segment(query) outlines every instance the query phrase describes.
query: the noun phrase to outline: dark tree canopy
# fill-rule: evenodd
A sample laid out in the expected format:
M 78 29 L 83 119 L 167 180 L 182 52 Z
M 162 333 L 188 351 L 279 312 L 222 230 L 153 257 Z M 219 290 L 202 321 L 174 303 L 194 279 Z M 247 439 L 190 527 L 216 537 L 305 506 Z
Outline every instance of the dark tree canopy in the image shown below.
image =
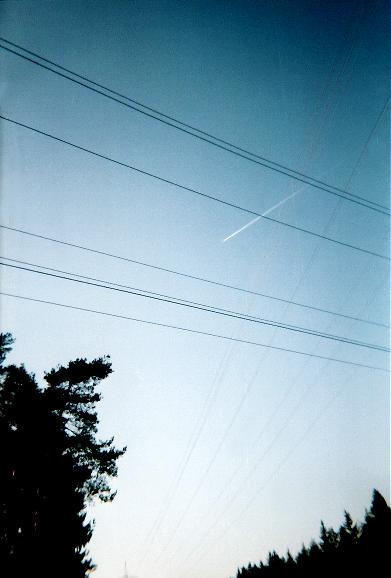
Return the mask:
M 110 490 L 109 479 L 117 474 L 116 461 L 126 450 L 114 448 L 113 439 L 101 440 L 96 438 L 98 421 L 96 406 L 102 396 L 94 390 L 100 381 L 108 376 L 112 371 L 109 359 L 104 357 L 89 362 L 85 359 L 77 359 L 66 366 L 53 369 L 45 375 L 46 386 L 39 386 L 34 377 L 23 366 L 3 365 L 13 341 L 9 333 L 0 335 L 0 575 L 9 576 L 36 575 L 42 577 L 83 578 L 94 567 L 86 549 L 92 534 L 92 522 L 87 522 L 85 509 L 89 500 L 96 498 L 102 501 L 111 501 L 116 494 Z
M 385 576 L 389 565 L 389 543 L 391 532 L 391 509 L 378 491 L 374 490 L 371 508 L 366 513 L 364 523 L 355 525 L 349 513 L 345 511 L 344 521 L 338 531 L 327 527 L 321 522 L 319 543 L 312 541 L 308 548 L 304 544 L 295 558 L 288 552 L 286 556 L 281 557 L 274 551 L 268 554 L 266 563 L 261 562 L 257 565 L 250 565 L 237 571 L 236 578 L 333 578 Z

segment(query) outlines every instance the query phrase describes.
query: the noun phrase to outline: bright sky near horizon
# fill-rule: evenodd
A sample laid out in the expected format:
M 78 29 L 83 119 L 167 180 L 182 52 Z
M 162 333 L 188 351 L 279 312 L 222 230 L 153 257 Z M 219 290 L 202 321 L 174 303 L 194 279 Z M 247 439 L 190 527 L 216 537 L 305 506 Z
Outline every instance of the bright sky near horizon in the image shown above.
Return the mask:
M 108 161 L 3 119 L 1 123 L 1 262 L 15 265 L 9 258 L 86 276 L 370 344 L 389 347 L 390 302 L 389 257 L 389 216 L 379 206 L 389 206 L 389 9 L 386 0 L 204 1 L 30 1 L 0 2 L 1 116 L 229 203 L 222 204 Z M 11 331 L 17 341 L 9 360 L 24 364 L 40 378 L 45 370 L 76 357 L 111 355 L 114 373 L 102 386 L 100 434 L 128 447 L 113 485 L 119 492 L 113 503 L 90 508 L 96 524 L 89 550 L 97 566 L 95 578 L 120 578 L 126 561 L 129 574 L 142 578 L 230 578 L 241 565 L 259 561 L 270 550 L 294 552 L 317 536 L 321 519 L 333 527 L 341 524 L 344 508 L 361 520 L 374 487 L 390 499 L 389 415 L 389 356 L 388 352 L 233 318 L 1 265 L 1 292 L 199 331 L 193 333 L 0 294 L 2 330 Z M 134 100 L 256 154 L 370 201 L 370 207 L 352 202 L 245 159 L 119 104 L 10 52 L 7 48 L 39 61 L 9 41 Z M 17 232 L 13 228 L 103 252 L 99 254 Z M 108 253 L 159 267 L 153 268 L 110 257 Z M 340 244 L 305 233 L 300 228 L 337 240 Z M 217 334 L 242 341 L 217 338 L 203 333 Z M 251 293 L 229 289 L 227 285 L 248 289 Z M 226 286 L 203 282 L 193 277 L 216 281 Z M 288 227 L 256 215 L 289 223 Z M 227 204 L 252 210 L 250 215 Z M 182 277 L 158 268 L 185 273 Z

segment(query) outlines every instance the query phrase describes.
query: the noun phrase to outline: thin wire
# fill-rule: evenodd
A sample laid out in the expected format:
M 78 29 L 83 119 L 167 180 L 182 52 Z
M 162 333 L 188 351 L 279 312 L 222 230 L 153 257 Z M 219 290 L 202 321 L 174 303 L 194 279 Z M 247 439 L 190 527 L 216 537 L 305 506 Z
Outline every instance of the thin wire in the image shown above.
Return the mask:
M 363 320 L 361 320 L 365 322 L 367 321 Z M 254 153 L 250 153 L 248 154 L 252 154 Z M 194 129 L 197 130 L 199 129 Z M 230 145 L 233 146 L 235 145 Z M 310 178 L 312 177 L 307 177 Z M 368 201 L 371 202 L 373 201 Z M 213 138 L 215 138 L 214 136 Z M 270 162 L 272 162 L 271 160 Z M 336 188 L 335 186 L 334 188 Z
M 227 370 L 227 365 L 236 344 L 231 342 L 229 350 L 227 350 L 221 361 L 220 366 L 216 374 L 207 397 L 203 411 L 198 421 L 198 424 L 193 436 L 192 435 L 193 442 L 190 448 L 190 451 L 186 453 L 186 457 L 183 465 L 183 469 L 187 469 L 186 468 L 208 420 L 212 408 L 223 384 L 224 375 Z M 152 539 L 156 538 L 157 533 L 164 520 L 169 510 L 170 506 L 177 491 L 181 480 L 179 479 L 174 486 L 174 490 L 164 509 L 164 514 L 156 528 Z M 141 568 L 142 568 L 150 552 L 153 540 L 151 540 L 145 550 L 141 562 Z M 276 252 L 276 246 L 273 244 L 272 252 Z M 255 296 L 252 294 L 252 303 L 254 302 Z M 250 304 L 248 304 L 248 311 L 250 311 Z M 163 547 L 166 549 L 167 545 Z
M 7 296 L 13 298 L 75 310 L 92 313 L 114 318 L 155 326 L 171 329 L 184 332 L 232 341 L 244 344 L 300 355 L 358 367 L 390 373 L 389 369 L 377 366 L 370 365 L 352 361 L 305 352 L 298 350 L 265 344 L 262 343 L 224 335 L 168 324 L 117 314 L 67 304 L 24 296 L 14 294 L 0 291 L 0 295 Z
M 164 551 L 170 545 L 205 481 L 221 450 L 246 400 L 259 369 L 258 369 L 247 387 L 235 410 L 222 438 L 221 439 L 206 469 L 200 479 L 198 484 L 180 518 L 174 528 L 169 540 L 165 545 Z M 243 481 L 242 486 L 248 482 L 264 459 L 268 455 L 278 439 L 286 429 L 312 387 L 311 383 L 301 395 L 299 400 L 267 448 L 262 454 Z M 239 486 L 235 493 L 230 498 L 221 512 L 216 518 L 214 522 L 203 536 L 201 540 L 201 544 L 222 518 L 226 511 L 235 500 L 243 489 Z M 327 224 L 326 229 L 329 228 L 341 204 L 340 199 L 335 209 Z M 215 501 L 218 501 L 239 470 L 239 465 L 226 486 Z M 199 547 L 199 542 L 185 559 L 185 563 Z M 279 405 L 278 410 L 282 405 L 292 389 L 293 383 Z M 311 266 L 317 253 L 316 248 L 308 265 L 307 269 Z M 155 558 L 154 563 L 159 561 L 164 552 L 163 551 Z M 172 555 L 175 559 L 175 555 L 180 552 L 180 548 Z M 354 175 L 358 162 L 353 169 L 352 173 Z M 296 293 L 300 285 L 300 281 L 295 291 Z M 367 138 L 364 149 L 369 142 Z M 277 412 L 273 412 L 272 419 Z M 262 435 L 266 428 L 262 428 Z M 272 421 L 269 419 L 268 424 Z
M 192 496 L 190 502 L 187 504 L 185 513 L 183 511 L 181 518 L 175 527 L 173 533 L 170 537 L 168 541 L 164 544 L 163 549 L 165 552 L 168 549 L 170 549 L 169 546 L 178 530 L 188 510 L 191 506 L 201 487 L 203 482 L 201 482 L 198 487 L 196 492 Z M 218 450 L 214 455 L 212 459 L 207 466 L 207 472 L 201 477 L 205 480 L 205 475 L 209 472 L 213 464 L 213 462 L 216 458 L 218 454 Z M 155 564 L 160 559 L 164 552 L 161 552 L 155 559 L 153 562 Z M 176 553 L 171 552 L 171 554 L 175 559 Z M 273 251 L 276 252 L 276 247 L 277 246 L 273 245 Z M 233 348 L 235 344 L 231 344 L 231 348 Z M 260 356 L 264 359 L 266 356 Z M 271 343 L 270 339 L 267 344 Z M 269 264 L 270 267 L 270 261 Z
M 293 445 L 269 476 L 261 487 L 258 488 L 256 494 L 247 503 L 240 513 L 213 541 L 214 542 L 208 544 L 208 547 L 221 540 L 231 528 L 233 526 L 240 520 L 267 485 L 286 463 L 295 451 L 305 439 L 309 433 L 327 410 L 330 408 L 342 392 L 342 388 L 340 388 L 328 401 L 317 414 L 298 441 Z M 203 542 L 199 542 L 191 551 L 184 561 L 186 561 L 194 554 Z M 214 528 L 215 524 L 208 532 Z
M 148 554 L 148 550 L 154 541 L 165 518 L 180 486 L 181 481 L 201 435 L 209 417 L 211 410 L 216 399 L 222 384 L 222 379 L 225 372 L 225 365 L 231 354 L 234 345 L 232 342 L 223 356 L 223 357 L 216 372 L 197 423 L 192 435 L 174 483 L 169 491 L 157 517 L 154 522 L 144 541 L 144 551 L 141 560 L 141 565 L 144 564 Z
M 360 162 L 367 147 L 388 104 L 388 101 L 377 118 L 377 119 L 364 145 L 364 147 L 355 164 L 352 170 L 348 183 L 349 184 Z M 274 438 L 270 445 L 261 457 L 261 461 L 272 448 L 275 442 L 286 428 L 289 422 L 299 407 L 303 399 L 311 388 L 311 384 L 306 390 L 282 427 Z M 202 543 L 210 532 L 216 526 L 218 522 L 224 514 L 225 510 L 217 518 L 212 526 L 208 529 L 207 534 L 202 537 L 201 542 Z M 185 563 L 199 547 L 200 543 L 191 550 L 189 555 L 185 558 L 184 563 Z M 284 402 L 286 398 L 289 394 L 294 384 L 292 384 L 277 409 L 277 411 Z M 240 491 L 240 488 L 229 501 L 227 507 L 233 502 Z M 335 214 L 333 214 L 329 222 L 325 232 L 326 232 Z M 243 400 L 242 399 L 236 411 L 240 411 Z M 224 492 L 226 488 L 225 487 L 217 499 L 218 500 Z M 251 471 L 249 476 L 246 477 L 245 482 L 251 477 Z M 240 464 L 233 476 L 234 478 L 240 466 Z M 266 425 L 261 434 L 262 437 L 264 431 L 267 427 Z M 229 431 L 232 423 L 228 426 L 227 431 Z M 271 418 L 272 420 L 276 413 L 275 411 Z M 177 552 L 174 552 L 173 557 L 175 558 Z M 232 477 L 229 481 L 228 485 L 232 482 Z M 216 455 L 216 453 L 212 460 L 212 464 Z M 338 210 L 337 206 L 334 213 Z M 268 424 L 272 421 L 269 419 Z M 313 256 L 310 263 L 313 261 Z M 256 464 L 259 465 L 259 460 Z M 339 204 L 342 203 L 340 199 Z M 308 433 L 306 430 L 305 435 Z M 246 397 L 246 393 L 244 397 Z
M 375 122 L 366 140 L 359 156 L 352 170 L 346 186 L 348 188 L 353 178 L 355 173 L 363 158 L 369 144 L 373 137 L 384 114 L 389 106 L 390 102 L 390 97 L 388 97 L 382 109 L 377 117 Z
M 203 408 L 196 425 L 180 468 L 179 473 L 166 499 L 166 504 L 162 506 L 161 511 L 156 519 L 150 532 L 145 540 L 145 547 L 141 562 L 141 568 L 148 556 L 148 552 L 169 510 L 171 504 L 174 499 L 187 466 L 197 445 L 208 419 L 213 406 L 221 389 L 228 362 L 231 357 L 235 343 L 231 342 L 225 352 L 216 372 L 207 396 L 205 400 Z M 250 304 L 247 309 L 250 310 Z M 152 538 L 150 539 L 152 533 Z
M 234 411 L 230 421 L 223 434 L 211 458 L 208 462 L 200 478 L 196 487 L 182 512 L 180 517 L 171 533 L 169 539 L 165 543 L 162 551 L 157 555 L 153 561 L 153 564 L 157 564 L 163 555 L 167 550 L 171 550 L 170 545 L 182 524 L 206 480 L 231 430 L 237 418 L 240 413 L 246 399 L 250 392 L 254 382 L 258 369 L 257 370 L 253 377 L 247 385 L 246 389 Z M 258 368 L 260 368 L 265 361 L 267 354 L 265 354 L 259 359 Z M 171 558 L 175 558 L 180 549 L 175 552 L 171 552 Z M 273 342 L 273 338 L 276 330 L 274 330 L 272 337 L 268 342 L 268 346 Z M 267 353 L 271 353 L 269 349 Z
M 191 557 L 198 549 L 224 516 L 228 508 L 234 503 L 236 499 L 241 493 L 245 484 L 249 481 L 265 458 L 268 455 L 278 439 L 285 430 L 288 425 L 303 401 L 314 385 L 310 383 L 299 398 L 299 400 L 283 423 L 281 427 L 275 435 L 270 443 L 255 463 L 254 467 L 249 472 L 235 492 L 229 499 L 220 513 L 198 543 L 194 546 L 186 558 L 185 561 Z
M 241 492 L 243 487 L 252 476 L 260 465 L 266 456 L 271 450 L 278 439 L 285 430 L 294 415 L 299 408 L 303 400 L 312 388 L 314 386 L 310 383 L 300 397 L 298 402 L 293 409 L 267 448 L 251 468 L 241 485 L 234 494 L 228 501 L 223 509 L 212 524 L 204 534 L 200 540 L 187 557 L 185 561 L 200 547 L 206 538 L 224 516 L 227 510 Z M 261 431 L 254 442 L 255 445 L 262 437 L 267 427 L 267 424 Z M 260 489 L 241 513 L 242 516 L 258 495 L 260 491 Z M 293 383 L 276 409 L 278 411 L 292 388 Z M 329 362 L 326 361 L 318 370 L 318 375 L 324 371 Z M 284 459 L 279 466 L 266 482 L 267 484 L 287 459 Z M 310 430 L 306 430 L 303 436 L 297 445 L 295 445 L 294 450 L 304 439 Z M 374 298 L 368 299 L 364 308 L 366 309 Z M 221 539 L 229 528 L 226 528 L 224 532 L 218 539 Z M 299 373 L 295 380 L 298 381 Z M 233 525 L 231 523 L 229 527 Z M 318 420 L 316 419 L 314 423 Z M 234 478 L 236 473 L 235 471 Z M 224 487 L 223 494 L 225 489 Z
M 105 289 L 153 300 L 176 305 L 223 316 L 259 324 L 327 339 L 361 347 L 372 349 L 384 352 L 390 352 L 391 350 L 383 346 L 376 344 L 367 343 L 337 335 L 329 334 L 303 327 L 280 323 L 275 321 L 246 315 L 241 313 L 220 308 L 215 308 L 202 303 L 180 300 L 175 297 L 149 292 L 142 292 L 145 290 L 134 288 L 126 289 L 102 284 L 87 280 L 86 276 L 82 279 L 78 279 L 45 271 L 37 270 L 22 266 L 9 263 L 0 262 L 0 266 L 9 267 L 15 269 L 81 284 Z M 37 268 L 39 265 L 32 264 Z M 69 271 L 65 273 L 72 275 Z
M 251 388 L 251 383 L 250 383 L 241 399 L 220 443 L 197 487 L 186 509 L 174 530 L 172 539 L 181 524 L 185 515 L 189 509 L 220 451 L 231 428 L 236 419 Z M 286 428 L 294 415 L 300 406 L 303 400 L 312 387 L 311 383 L 303 393 L 295 407 L 286 420 L 266 450 L 261 456 L 254 467 L 245 478 L 244 483 L 248 481 L 254 473 L 256 469 L 270 451 L 277 440 Z M 369 143 L 388 105 L 388 100 L 377 118 L 375 123 L 353 168 L 347 183 L 347 188 L 350 183 Z M 224 514 L 226 510 L 235 499 L 241 491 L 240 486 L 235 494 L 231 497 L 222 513 L 219 514 L 213 524 L 202 538 L 201 543 L 217 524 Z M 276 410 L 269 419 L 266 426 L 262 430 L 255 443 L 258 442 L 259 437 L 262 437 L 264 432 L 288 396 L 293 387 L 293 382 L 286 392 L 282 400 Z M 225 491 L 240 469 L 240 463 L 238 467 L 223 490 L 218 496 L 217 501 L 221 498 Z M 326 226 L 325 233 L 330 226 L 341 204 L 341 198 Z M 186 557 L 185 562 L 190 558 L 194 551 L 199 548 L 199 543 L 191 550 L 190 554 Z M 317 252 L 316 249 L 310 260 L 309 267 L 313 262 Z M 156 561 L 160 558 L 161 555 L 156 558 Z M 295 291 L 297 292 L 300 282 Z M 252 380 L 254 381 L 257 371 Z M 175 558 L 176 552 L 173 555 Z
M 51 68 L 8 47 L 0 45 L 2 49 L 72 82 L 146 116 L 210 144 L 232 154 L 306 184 L 330 194 L 343 198 L 347 201 L 361 205 L 371 210 L 386 214 L 381 210 L 375 208 L 376 206 L 389 211 L 388 207 L 365 198 L 343 190 L 336 186 L 331 185 L 293 169 L 249 151 L 178 120 L 132 99 L 74 72 L 9 41 L 0 37 L 0 40 L 18 48 L 64 71 L 103 89 L 123 99 L 143 107 L 145 111 L 140 109 L 104 92 Z M 154 114 L 158 114 L 163 118 L 159 118 Z M 190 131 L 197 131 L 198 134 Z M 170 120 L 176 123 L 172 124 Z
M 229 202 L 178 183 L 128 164 L 96 152 L 53 135 L 7 117 L 0 115 L 1 119 L 34 132 L 92 155 L 137 172 L 196 195 L 209 200 L 252 215 L 257 216 L 263 219 L 289 228 L 329 242 L 373 256 L 387 261 L 391 260 L 388 256 L 384 255 L 317 233 L 271 217 Z
M 263 489 L 276 474 L 291 456 L 300 444 L 304 441 L 308 434 L 327 410 L 329 409 L 339 396 L 342 393 L 343 389 L 339 388 L 323 407 L 322 407 L 313 420 L 307 428 L 304 433 L 299 439 L 291 448 L 280 462 L 276 469 L 271 474 L 268 479 L 262 487 L 258 489 L 256 494 L 250 501 L 240 515 L 241 516 L 245 513 Z
M 323 313 L 385 328 L 389 328 L 390 325 L 375 321 L 349 315 L 322 308 L 317 307 L 255 291 L 193 275 L 167 268 L 162 267 L 141 261 L 103 251 L 65 241 L 24 230 L 0 224 L 0 228 L 55 243 L 104 256 L 149 268 L 209 284 L 261 297 Z M 80 278 L 85 276 L 78 275 Z M 114 285 L 121 286 L 119 283 Z M 46 268 L 55 271 L 55 269 Z M 62 272 L 60 269 L 56 271 Z

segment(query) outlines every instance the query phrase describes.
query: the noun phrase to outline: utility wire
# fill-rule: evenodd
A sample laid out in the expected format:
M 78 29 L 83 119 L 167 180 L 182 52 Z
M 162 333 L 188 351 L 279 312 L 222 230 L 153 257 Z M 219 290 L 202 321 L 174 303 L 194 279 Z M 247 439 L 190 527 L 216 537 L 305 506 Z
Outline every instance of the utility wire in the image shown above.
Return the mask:
M 230 143 L 226 143 L 233 147 L 236 145 L 231 145 Z M 298 173 L 295 171 L 298 175 L 299 174 L 301 173 Z M 367 201 L 370 202 L 372 203 L 372 202 L 373 201 Z M 254 154 L 252 153 L 247 153 L 250 154 Z M 267 161 L 270 162 L 274 162 L 272 161 Z M 195 129 L 193 130 L 197 130 L 199 129 Z M 213 137 L 211 138 L 215 138 L 217 137 Z M 290 170 L 292 169 L 288 169 L 286 170 Z M 306 178 L 310 178 L 312 177 L 308 177 Z M 334 187 L 332 188 L 336 188 L 336 189 L 338 188 Z M 367 321 L 363 320 L 361 321 L 365 321 L 365 322 Z M 316 179 L 312 179 L 315 180 L 316 182 Z M 373 204 L 377 204 L 375 203 L 373 203 Z M 161 114 L 163 113 L 158 113 Z M 178 122 L 180 121 L 175 121 Z M 237 148 L 239 147 L 234 147 Z M 233 151 L 228 151 L 231 152 Z M 317 181 L 320 182 L 322 181 Z M 329 186 L 331 185 L 326 185 Z M 380 206 L 382 205 L 377 205 Z M 107 90 L 109 90 L 108 88 Z M 124 98 L 126 98 L 125 96 Z M 141 110 L 140 112 L 142 112 Z M 164 116 L 166 116 L 165 114 Z M 169 116 L 168 118 L 170 118 Z M 158 118 L 157 120 L 159 120 Z M 184 124 L 183 122 L 182 124 Z M 201 130 L 200 132 L 202 132 Z M 207 134 L 206 132 L 205 134 Z M 194 136 L 196 136 L 195 134 Z M 223 140 L 222 142 L 224 142 Z M 213 144 L 212 142 L 211 144 Z M 245 152 L 247 152 L 246 150 Z M 254 156 L 256 156 L 255 154 Z M 249 160 L 251 160 L 250 158 Z M 270 166 L 269 168 L 271 168 Z M 343 190 L 342 192 L 344 192 Z
M 212 408 L 222 384 L 222 379 L 224 375 L 226 364 L 232 351 L 234 345 L 232 342 L 223 357 L 216 372 L 202 410 L 192 435 L 177 475 L 175 480 L 156 519 L 153 524 L 144 541 L 145 547 L 141 562 L 143 565 L 148 555 L 148 549 L 154 541 L 159 530 L 164 520 L 175 497 L 186 469 L 209 417 Z
M 258 370 L 254 375 L 239 403 L 223 436 L 203 475 L 202 476 L 196 489 L 182 514 L 180 519 L 175 527 L 170 539 L 165 545 L 165 551 L 171 542 L 195 499 L 219 453 L 247 397 Z M 244 481 L 244 485 L 250 479 L 256 469 L 273 447 L 276 441 L 284 431 L 312 387 L 311 383 L 303 393 L 295 407 L 273 440 Z M 388 104 L 388 100 L 378 116 L 376 121 L 352 170 L 347 185 L 348 187 L 358 166 Z M 240 487 L 231 498 L 221 514 L 217 518 L 213 524 L 202 538 L 201 543 L 217 524 L 224 514 L 227 509 L 241 492 Z M 293 388 L 294 381 L 286 392 L 282 400 L 262 430 L 255 443 L 256 444 L 278 411 Z M 241 469 L 241 464 L 239 464 L 229 481 L 220 493 L 216 501 L 218 501 Z M 331 224 L 342 201 L 340 199 L 338 204 L 326 227 L 325 233 Z M 185 560 L 186 561 L 199 546 L 196 546 Z M 312 264 L 315 255 L 315 251 L 310 260 L 310 265 Z M 176 554 L 181 550 L 179 549 L 171 555 L 175 558 Z M 156 557 L 155 564 L 160 558 L 163 553 Z M 306 359 L 308 364 L 309 358 Z M 329 362 L 325 362 L 325 366 Z
M 327 402 L 316 415 L 307 428 L 304 433 L 285 455 L 263 484 L 258 488 L 256 492 L 246 504 L 245 506 L 230 524 L 225 527 L 223 531 L 213 541 L 208 544 L 207 549 L 209 549 L 212 545 L 221 540 L 234 525 L 241 520 L 254 502 L 271 481 L 278 473 L 298 447 L 303 443 L 307 436 L 324 414 L 333 404 L 342 392 L 342 387 L 331 396 Z M 206 534 L 202 539 L 190 552 L 186 558 L 185 562 L 202 546 Z M 209 529 L 207 533 L 208 533 L 214 529 L 215 525 Z
M 201 479 L 197 489 L 189 503 L 179 522 L 175 528 L 172 538 L 180 525 L 184 516 L 190 507 L 193 501 L 212 466 L 235 420 L 237 415 L 240 411 L 244 401 L 248 395 L 251 385 L 249 385 L 241 399 L 220 443 L 208 466 L 208 467 Z M 388 104 L 388 99 L 386 104 L 379 116 L 376 122 L 352 171 L 348 183 L 349 184 L 372 136 L 375 131 L 380 119 Z M 302 401 L 307 394 L 311 386 L 306 389 L 306 390 L 288 419 L 264 454 L 261 459 L 270 451 L 275 442 L 287 426 L 294 413 L 300 406 Z M 282 405 L 292 389 L 294 384 L 292 383 L 278 407 Z M 262 430 L 260 435 L 261 437 L 276 413 L 276 410 Z M 229 485 L 232 480 L 240 470 L 241 466 L 240 464 L 229 481 Z M 327 226 L 329 227 L 337 211 L 337 206 Z M 185 559 L 185 563 L 198 547 L 197 545 Z M 216 526 L 220 518 L 218 517 L 212 527 L 208 531 L 208 533 Z M 176 555 L 180 553 L 180 548 L 172 554 L 172 555 L 175 560 Z M 217 502 L 226 489 L 226 486 L 217 498 Z M 311 264 L 314 256 L 311 257 L 310 266 Z M 340 198 L 339 203 L 339 207 L 342 200 Z M 327 233 L 327 227 L 326 230 L 322 233 Z M 164 549 L 167 550 L 167 543 Z M 157 556 L 156 561 L 161 557 Z M 292 299 L 295 297 L 292 294 Z M 255 379 L 255 374 L 252 381 Z M 202 539 L 205 540 L 205 535 Z M 234 499 L 237 494 L 235 494 Z
M 186 559 L 187 560 L 200 545 L 223 517 L 242 490 L 244 486 L 253 475 L 265 458 L 273 448 L 278 439 L 287 427 L 295 414 L 300 407 L 302 402 L 313 387 L 311 382 L 300 396 L 300 399 L 283 423 L 282 427 L 278 431 L 267 448 L 252 466 L 246 477 L 242 482 L 237 490 L 234 494 L 228 501 L 222 511 L 218 514 L 213 523 L 204 534 L 199 544 L 194 548 Z M 298 379 L 301 371 L 289 388 L 284 397 L 278 406 L 276 411 L 278 411 L 293 388 L 294 384 Z M 270 419 L 267 424 L 263 427 L 254 442 L 256 446 L 258 442 L 262 437 L 268 426 Z M 317 372 L 318 376 L 323 374 L 329 362 L 326 361 L 318 368 Z M 368 308 L 373 299 L 373 294 L 372 299 L 368 299 L 364 307 L 364 309 Z M 222 492 L 223 493 L 231 481 L 231 479 Z M 217 498 L 217 502 L 221 495 Z M 235 477 L 236 473 L 232 476 Z M 307 363 L 309 360 L 307 357 Z M 305 435 L 307 435 L 307 430 Z
M 186 186 L 120 161 L 110 157 L 91 150 L 33 127 L 4 116 L 0 114 L 0 118 L 8 122 L 27 129 L 69 146 L 128 169 L 132 170 L 178 188 L 212 201 L 229 207 L 261 218 L 273 223 L 278 224 L 323 240 L 379 258 L 387 261 L 391 260 L 388 256 L 341 241 L 291 224 L 229 202 Z
M 225 288 L 252 295 L 261 297 L 307 309 L 359 322 L 386 328 L 391 327 L 387 324 L 354 316 L 353 316 L 314 306 L 278 297 L 263 293 L 201 277 L 171 269 L 162 267 L 152 264 L 88 247 L 46 236 L 21 229 L 0 224 L 0 228 L 51 242 L 70 247 L 134 264 L 171 274 L 220 287 Z
M 166 501 L 165 506 L 162 510 L 164 515 L 159 517 L 158 521 L 154 526 L 154 533 L 151 531 L 148 535 L 146 542 L 149 546 L 144 553 L 141 562 L 141 569 L 151 550 L 151 545 L 159 530 L 169 510 L 171 504 L 180 484 L 185 469 L 191 458 L 195 448 L 205 427 L 211 412 L 213 405 L 217 401 L 217 396 L 224 382 L 224 375 L 227 370 L 228 362 L 232 354 L 236 344 L 232 342 L 229 348 L 222 359 L 218 370 L 211 385 L 210 390 L 206 399 L 204 408 L 192 437 L 193 442 L 183 461 L 183 467 L 180 468 L 180 474 L 173 486 L 173 490 Z M 151 540 L 148 539 L 152 533 L 154 534 Z M 273 244 L 273 253 L 277 249 Z M 254 294 L 251 300 L 254 304 Z M 248 304 L 248 311 L 250 311 L 250 304 Z M 166 550 L 167 546 L 162 547 Z
M 341 197 L 348 201 L 352 202 L 383 214 L 389 214 L 390 208 L 327 183 L 257 154 L 247 150 L 183 122 L 117 92 L 109 88 L 58 64 L 4 38 L 0 37 L 1 41 L 21 50 L 59 69 L 56 70 L 23 54 L 12 49 L 8 46 L 0 45 L 2 49 L 72 82 L 146 116 L 210 144 L 225 151 L 296 180 L 335 196 Z M 103 92 L 98 89 L 103 89 L 109 93 Z M 65 74 L 58 70 L 62 70 L 68 74 Z M 137 108 L 141 106 L 144 110 Z M 67 75 L 71 74 L 74 78 Z
M 390 373 L 389 369 L 377 366 L 331 357 L 321 355 L 283 347 L 269 345 L 253 341 L 195 329 L 158 322 L 107 312 L 52 301 L 24 296 L 14 294 L 0 291 L 0 295 L 22 300 L 44 304 L 101 315 L 108 317 L 126 320 L 153 326 L 171 329 L 188 333 L 207 336 L 259 347 L 276 350 L 303 356 L 326 360 L 334 362 L 383 372 Z
M 281 427 L 272 439 L 268 446 L 257 460 L 254 465 L 235 492 L 229 499 L 221 512 L 216 517 L 213 523 L 208 528 L 200 540 L 192 549 L 186 558 L 185 561 L 193 555 L 200 547 L 205 540 L 223 518 L 228 510 L 242 492 L 244 485 L 249 481 L 265 458 L 270 452 L 279 438 L 286 429 L 295 413 L 296 413 L 302 402 L 313 387 L 313 383 L 310 383 L 300 397 L 298 402 L 283 423 Z
M 205 409 L 202 420 L 199 421 L 200 426 L 196 431 L 194 441 L 186 457 L 184 465 L 186 466 L 190 459 L 202 432 L 207 422 L 213 405 L 216 402 L 217 396 L 223 384 L 224 375 L 227 369 L 228 361 L 232 354 L 236 343 L 230 343 L 230 350 L 226 352 L 225 356 L 222 360 L 219 369 L 218 383 L 216 384 L 217 373 L 213 383 L 205 404 Z M 165 509 L 165 514 L 167 514 L 180 482 L 180 478 L 176 484 L 175 484 L 173 493 L 167 501 Z M 141 564 L 145 563 L 145 560 L 149 555 L 148 549 L 143 556 Z M 155 536 L 164 520 L 160 519 L 155 531 Z M 167 548 L 167 543 L 162 547 L 165 551 Z M 275 252 L 276 248 L 273 244 L 272 252 Z M 252 303 L 254 303 L 254 294 L 252 297 Z M 149 545 L 149 550 L 151 550 L 151 542 Z M 250 309 L 250 305 L 248 305 L 248 312 Z M 158 555 L 157 559 L 161 557 Z
M 303 401 L 312 388 L 312 384 L 309 384 L 300 397 L 298 402 L 283 423 L 281 427 L 260 457 L 256 461 L 234 494 L 230 497 L 222 511 L 218 514 L 213 523 L 204 534 L 199 542 L 191 551 L 184 561 L 185 562 L 197 551 L 208 536 L 224 517 L 226 512 L 242 492 L 243 488 L 252 477 L 263 461 L 273 448 L 276 442 L 288 426 Z M 267 480 L 266 482 L 241 512 L 239 516 L 225 529 L 223 533 L 218 539 L 221 539 L 237 520 L 243 516 L 260 492 L 279 470 L 291 454 L 289 451 L 278 467 Z M 304 433 L 297 444 L 293 448 L 292 452 L 295 451 L 296 447 L 302 442 L 323 413 L 341 392 L 342 387 L 315 419 L 312 424 Z M 218 496 L 217 502 L 240 470 L 241 466 L 240 463 L 226 486 Z M 294 381 L 285 394 L 272 416 L 276 414 L 293 388 Z M 253 444 L 257 444 L 264 434 L 271 420 L 269 418 L 268 422 L 261 430 Z M 348 182 L 350 182 L 355 171 L 363 155 L 362 151 Z M 322 373 L 329 362 L 325 362 L 318 371 L 318 375 Z M 376 127 L 385 109 L 383 109 L 375 124 Z M 363 150 L 365 150 L 370 139 L 367 139 Z M 364 310 L 369 307 L 369 301 L 367 301 Z M 375 131 L 372 129 L 371 137 Z M 365 268 L 367 275 L 369 273 Z M 210 548 L 210 544 L 206 547 Z
M 176 305 L 223 316 L 242 320 L 286 330 L 323 338 L 348 344 L 380 351 L 385 352 L 390 352 L 391 350 L 383 346 L 364 342 L 318 331 L 299 326 L 285 324 L 271 320 L 248 315 L 238 312 L 211 306 L 201 303 L 179 299 L 175 297 L 167 295 L 155 293 L 136 288 L 128 288 L 106 285 L 103 283 L 111 283 L 103 280 L 98 280 L 84 276 L 77 276 L 82 278 L 73 278 L 66 276 L 74 274 L 70 272 L 63 272 L 67 275 L 53 273 L 53 272 L 38 270 L 23 266 L 9 263 L 0 262 L 0 266 L 4 266 L 23 271 L 42 275 L 86 285 L 105 289 L 153 300 Z M 35 267 L 40 267 L 39 265 L 31 264 Z

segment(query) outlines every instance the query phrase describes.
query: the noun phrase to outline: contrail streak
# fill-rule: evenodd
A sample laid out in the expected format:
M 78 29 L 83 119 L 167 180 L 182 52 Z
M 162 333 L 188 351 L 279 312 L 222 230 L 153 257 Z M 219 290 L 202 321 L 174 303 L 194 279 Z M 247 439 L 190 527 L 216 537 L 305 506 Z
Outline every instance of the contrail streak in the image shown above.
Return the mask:
M 302 187 L 301 189 L 297 190 L 293 193 L 276 204 L 267 210 L 263 213 L 262 212 L 262 216 L 265 216 L 277 208 L 285 203 L 285 202 L 294 197 L 302 191 L 302 190 L 307 187 Z
M 261 219 L 261 217 L 265 216 L 283 204 L 290 199 L 294 197 L 307 187 L 303 187 L 283 199 L 282 200 L 265 211 L 262 215 L 255 218 L 222 240 L 223 243 L 227 241 L 235 236 Z
M 258 216 L 242 227 L 225 238 L 224 238 L 222 242 L 224 243 L 225 242 L 232 238 L 244 230 L 249 227 L 256 222 L 262 217 L 260 216 Z

